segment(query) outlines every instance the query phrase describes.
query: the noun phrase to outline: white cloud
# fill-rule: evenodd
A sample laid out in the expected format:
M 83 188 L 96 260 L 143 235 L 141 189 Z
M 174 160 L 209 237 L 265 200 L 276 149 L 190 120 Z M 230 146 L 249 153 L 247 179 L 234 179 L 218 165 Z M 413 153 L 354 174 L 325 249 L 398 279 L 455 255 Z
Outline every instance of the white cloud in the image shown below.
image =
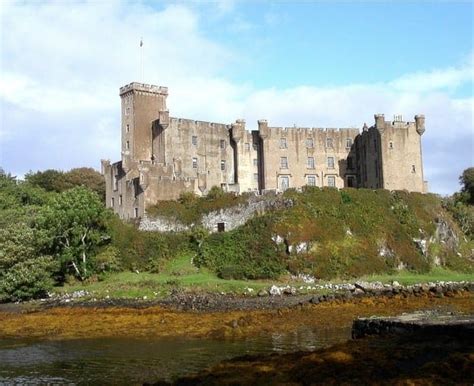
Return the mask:
M 256 89 L 251 83 L 243 84 L 229 81 L 222 74 L 246 58 L 240 53 L 216 43 L 204 35 L 201 26 L 203 19 L 193 7 L 180 3 L 156 10 L 147 6 L 108 2 L 66 6 L 55 3 L 5 6 L 2 10 L 2 39 L 0 89 L 2 121 L 0 129 L 1 162 L 6 169 L 23 175 L 28 169 L 63 168 L 86 165 L 98 167 L 100 158 L 119 159 L 119 86 L 140 79 L 140 36 L 144 38 L 145 81 L 169 87 L 168 107 L 172 116 L 229 123 L 238 118 L 246 118 L 248 129 L 255 129 L 257 119 L 266 118 L 271 125 L 286 126 L 361 127 L 364 122 L 372 123 L 374 113 L 385 113 L 388 120 L 393 114 L 403 114 L 405 119 L 412 120 L 416 113 L 425 113 L 427 121 L 427 130 L 423 138 L 426 175 L 434 191 L 448 193 L 458 189 L 457 178 L 463 168 L 473 165 L 472 122 L 474 100 L 472 96 L 454 98 L 451 90 L 472 81 L 472 58 L 459 66 L 406 75 L 384 83 L 321 87 L 307 85 L 291 88 Z M 231 13 L 235 4 L 226 1 L 217 3 L 218 12 Z
M 412 74 L 408 74 L 397 79 L 390 83 L 390 86 L 397 90 L 403 91 L 420 92 L 427 92 L 442 89 L 453 89 L 466 82 L 474 82 L 474 63 L 471 55 L 467 61 L 460 66 L 441 69 L 437 69 L 427 72 L 419 72 Z

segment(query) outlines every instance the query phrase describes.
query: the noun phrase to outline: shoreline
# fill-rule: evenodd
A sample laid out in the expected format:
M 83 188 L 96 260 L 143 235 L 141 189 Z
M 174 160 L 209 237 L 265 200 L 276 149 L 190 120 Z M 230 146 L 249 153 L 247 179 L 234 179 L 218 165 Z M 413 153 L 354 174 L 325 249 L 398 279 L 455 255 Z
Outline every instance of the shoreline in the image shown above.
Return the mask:
M 340 328 L 350 329 L 354 319 L 361 317 L 380 316 L 395 316 L 407 312 L 422 310 L 429 310 L 459 314 L 474 314 L 474 292 L 463 290 L 444 295 L 431 291 L 408 296 L 403 293 L 390 296 L 358 296 L 344 300 L 340 299 L 328 300 L 313 304 L 308 296 L 305 303 L 297 296 L 281 297 L 281 301 L 290 300 L 292 305 L 285 307 L 280 302 L 277 307 L 242 309 L 235 309 L 235 304 L 231 304 L 227 308 L 181 309 L 160 305 L 141 304 L 133 303 L 118 305 L 90 303 L 86 305 L 79 303 L 56 307 L 33 307 L 8 309 L 0 309 L 0 339 L 43 339 L 50 340 L 124 337 L 153 339 L 182 337 L 192 339 L 209 339 L 213 340 L 243 338 L 265 333 L 280 333 L 306 327 L 317 329 Z
M 162 307 L 166 309 L 178 311 L 215 312 L 270 310 L 302 306 L 306 304 L 318 304 L 330 302 L 345 302 L 357 299 L 380 297 L 392 298 L 397 296 L 402 298 L 415 297 L 454 297 L 464 293 L 474 293 L 474 282 L 433 282 L 410 285 L 390 284 L 363 282 L 356 282 L 337 285 L 331 285 L 334 289 L 323 294 L 319 293 L 299 294 L 291 287 L 280 287 L 279 295 L 271 295 L 269 291 L 265 291 L 265 295 L 246 296 L 233 294 L 220 294 L 216 293 L 176 291 L 164 298 L 158 299 L 122 298 L 113 298 L 103 299 L 75 297 L 64 296 L 13 303 L 0 303 L 0 312 L 34 312 L 54 308 L 112 308 L 116 307 L 138 309 L 144 309 L 152 307 Z

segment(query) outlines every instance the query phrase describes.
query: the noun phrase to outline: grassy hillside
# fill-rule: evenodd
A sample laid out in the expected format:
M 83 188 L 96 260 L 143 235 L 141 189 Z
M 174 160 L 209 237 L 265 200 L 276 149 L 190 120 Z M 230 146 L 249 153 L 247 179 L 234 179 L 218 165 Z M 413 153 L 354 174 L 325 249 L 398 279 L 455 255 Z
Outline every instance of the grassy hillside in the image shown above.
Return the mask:
M 283 196 L 294 204 L 289 208 L 269 212 L 250 221 L 244 226 L 227 233 L 213 234 L 203 239 L 197 253 L 196 262 L 215 271 L 223 278 L 259 278 L 276 277 L 287 270 L 292 273 L 305 273 L 324 279 L 358 277 L 363 275 L 391 273 L 401 269 L 421 273 L 427 272 L 437 264 L 451 269 L 471 272 L 473 267 L 472 254 L 473 242 L 463 237 L 448 212 L 443 209 L 441 201 L 437 196 L 403 192 L 391 192 L 383 190 L 348 189 L 340 190 L 308 187 L 300 193 L 290 189 Z

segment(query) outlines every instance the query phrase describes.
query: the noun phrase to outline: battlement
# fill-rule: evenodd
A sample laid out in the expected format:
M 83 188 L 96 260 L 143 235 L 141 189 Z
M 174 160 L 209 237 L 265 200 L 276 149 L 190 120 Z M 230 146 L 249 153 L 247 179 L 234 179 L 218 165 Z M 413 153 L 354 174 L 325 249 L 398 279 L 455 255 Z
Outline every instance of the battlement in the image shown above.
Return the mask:
M 120 96 L 121 96 L 132 91 L 137 91 L 149 93 L 153 94 L 157 94 L 167 96 L 168 94 L 168 88 L 166 87 L 153 85 L 149 84 L 134 82 L 131 83 L 126 85 L 122 87 L 120 87 Z
M 311 136 L 316 135 L 330 134 L 337 135 L 351 135 L 359 133 L 359 128 L 321 128 L 311 127 L 313 128 L 305 127 L 268 127 L 269 134 L 276 134 L 287 135 L 293 133 L 297 133 L 306 134 Z
M 215 127 L 230 129 L 231 125 L 223 123 L 219 123 L 206 121 L 203 121 L 191 119 L 172 117 L 170 117 L 170 122 L 174 124 L 178 123 L 179 124 L 197 125 Z

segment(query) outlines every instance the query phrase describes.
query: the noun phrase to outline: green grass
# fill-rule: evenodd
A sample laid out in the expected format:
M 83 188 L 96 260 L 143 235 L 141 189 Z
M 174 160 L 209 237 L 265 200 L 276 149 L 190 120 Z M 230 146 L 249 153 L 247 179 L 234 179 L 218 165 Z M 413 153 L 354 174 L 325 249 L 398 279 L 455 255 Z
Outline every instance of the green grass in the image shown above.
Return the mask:
M 168 261 L 161 273 L 154 274 L 145 272 L 141 273 L 123 272 L 108 275 L 104 280 L 83 283 L 77 282 L 56 288 L 57 293 L 70 293 L 80 290 L 85 290 L 90 293 L 90 297 L 99 298 L 119 298 L 126 299 L 147 297 L 147 299 L 161 298 L 169 294 L 174 288 L 190 292 L 232 293 L 256 295 L 260 289 L 268 289 L 272 284 L 281 285 L 289 284 L 297 288 L 301 286 L 308 287 L 306 283 L 289 281 L 288 277 L 283 277 L 279 280 L 261 280 L 257 281 L 247 280 L 227 280 L 221 279 L 207 269 L 200 269 L 192 265 L 190 254 L 183 254 L 176 259 Z M 442 268 L 436 268 L 428 273 L 418 274 L 406 271 L 401 271 L 395 274 L 373 275 L 350 280 L 333 280 L 332 283 L 351 282 L 362 280 L 371 282 L 378 281 L 385 283 L 396 281 L 403 285 L 407 285 L 437 281 L 474 281 L 474 275 L 450 271 Z M 253 288 L 253 292 L 249 293 L 246 288 Z M 325 290 L 317 290 L 318 293 L 328 292 Z
M 392 281 L 397 281 L 403 285 L 410 285 L 418 283 L 441 281 L 474 281 L 474 275 L 472 274 L 451 271 L 440 267 L 432 269 L 429 273 L 419 274 L 407 271 L 403 271 L 390 275 L 386 274 L 365 276 L 359 280 L 372 281 L 379 281 L 385 283 L 389 283 Z
M 254 289 L 253 295 L 261 289 L 271 286 L 272 282 L 266 281 L 223 280 L 205 268 L 198 268 L 193 265 L 189 254 L 183 254 L 176 259 L 168 261 L 160 273 L 136 272 L 121 272 L 108 275 L 101 281 L 75 282 L 55 289 L 57 293 L 70 293 L 81 290 L 85 290 L 91 293 L 91 297 L 102 298 L 108 296 L 112 298 L 134 298 L 147 296 L 148 299 L 166 296 L 174 289 L 197 292 L 240 293 L 245 293 L 248 287 Z

